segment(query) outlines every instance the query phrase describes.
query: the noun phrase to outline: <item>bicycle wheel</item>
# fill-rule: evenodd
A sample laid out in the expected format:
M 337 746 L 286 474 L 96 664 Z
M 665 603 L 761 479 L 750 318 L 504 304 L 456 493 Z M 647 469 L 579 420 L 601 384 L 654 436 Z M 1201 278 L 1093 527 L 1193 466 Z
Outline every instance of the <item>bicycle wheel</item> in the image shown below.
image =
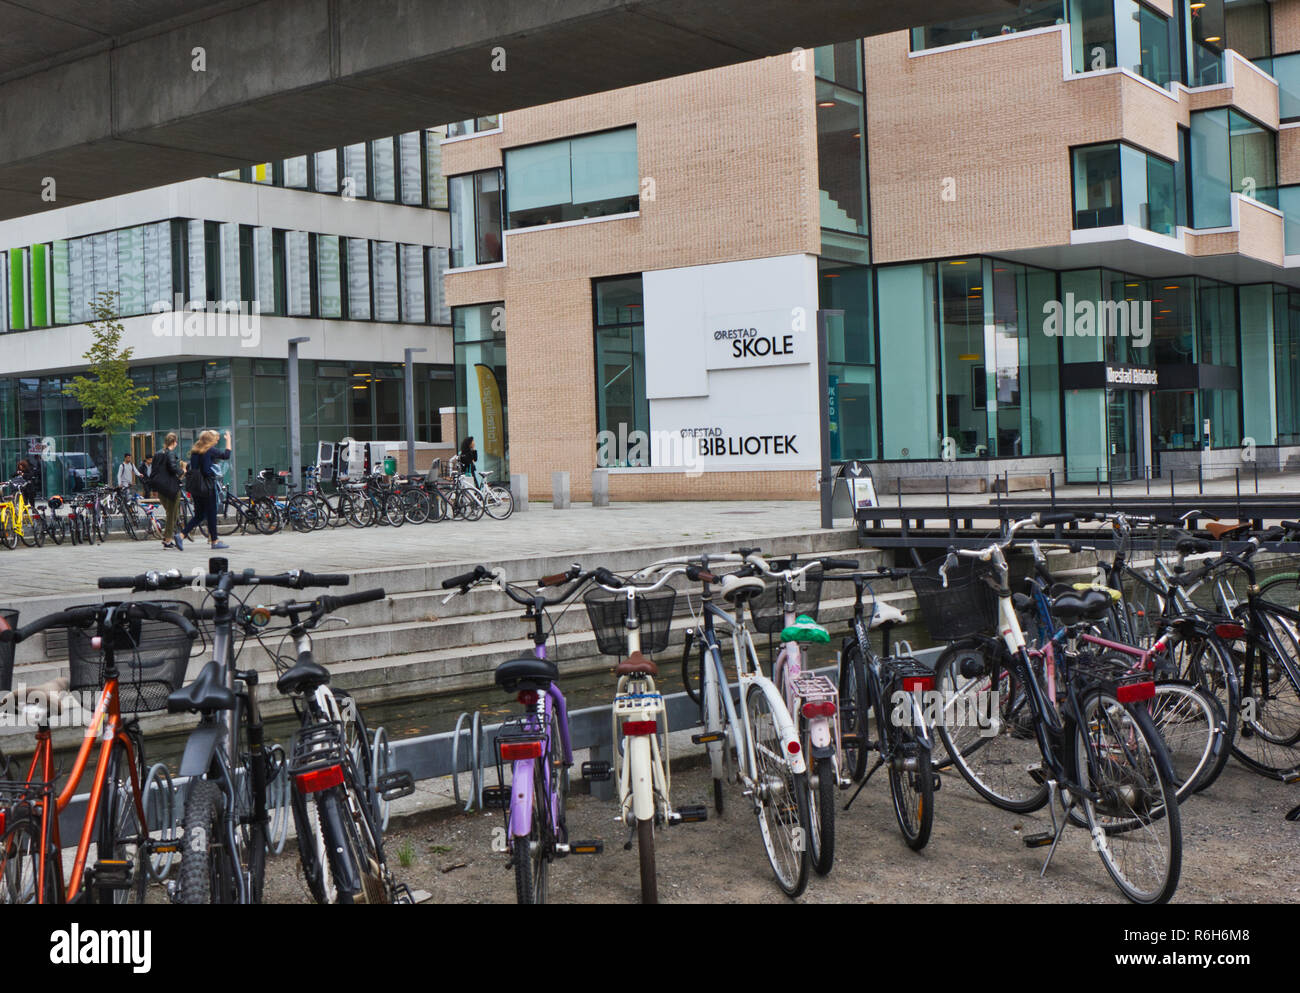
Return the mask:
M 342 904 L 383 903 L 382 884 L 378 883 L 373 871 L 374 864 L 358 826 L 356 815 L 355 785 L 345 779 L 345 784 L 323 792 L 318 800 L 325 846 L 337 888 L 337 903 Z M 351 878 L 356 880 L 358 888 L 354 890 L 344 885 L 344 881 Z
M 866 773 L 869 750 L 867 746 L 870 737 L 869 716 L 869 694 L 864 664 L 859 646 L 855 639 L 847 643 L 842 653 L 838 683 L 842 745 L 846 772 L 854 782 L 860 782 Z
M 829 758 L 821 758 L 815 762 L 815 790 L 810 785 L 810 829 L 811 857 L 813 870 L 821 876 L 828 875 L 833 866 L 835 850 L 835 816 L 838 788 L 833 760 Z
M 1268 777 L 1280 777 L 1300 764 L 1300 672 L 1295 661 L 1296 643 L 1289 633 L 1273 625 L 1271 632 L 1253 641 L 1253 651 L 1235 654 L 1240 667 L 1241 699 L 1241 716 L 1237 738 L 1231 752 L 1247 767 Z
M 1113 881 L 1130 901 L 1143 904 L 1167 903 L 1175 891 L 1180 874 L 1182 846 L 1180 816 L 1167 753 L 1144 706 L 1120 704 L 1109 690 L 1092 690 L 1083 697 L 1074 736 L 1075 768 L 1078 783 L 1099 797 L 1095 801 L 1086 796 L 1079 797 L 1096 849 Z
M 320 905 L 334 904 L 337 894 L 328 856 L 328 850 L 321 827 L 319 804 L 320 793 L 305 799 L 296 788 L 290 788 L 290 807 L 295 826 L 300 862 L 306 884 L 314 902 Z
M 33 516 L 29 518 L 26 529 L 30 529 L 33 539 L 34 546 L 39 548 L 44 546 L 47 535 L 47 528 L 43 516 Z
M 654 846 L 654 820 L 650 819 L 638 820 L 636 830 L 641 889 L 641 904 L 658 904 L 656 864 Z
M 1224 719 L 1217 701 L 1193 684 L 1182 680 L 1157 682 L 1155 697 L 1150 701 L 1149 708 L 1155 727 L 1169 755 L 1176 794 L 1179 802 L 1210 785 L 1221 771 L 1229 753 L 1223 730 Z
M 1026 770 L 1041 763 L 1041 754 L 1034 733 L 1033 714 L 1020 679 L 1004 661 L 1001 649 L 984 641 L 967 640 L 954 643 L 940 655 L 935 668 L 935 686 L 945 704 L 945 714 L 935 730 L 958 770 L 975 791 L 997 807 L 1024 814 L 1039 809 L 1049 801 L 1048 786 L 1036 782 Z M 990 713 L 991 727 L 982 727 L 961 715 Z M 996 702 L 996 714 L 989 708 Z
M 40 849 L 39 822 L 30 816 L 25 814 L 8 819 L 8 826 L 0 840 L 0 905 L 28 905 L 37 903 L 40 864 Z M 58 857 L 58 853 L 53 853 L 53 857 Z
M 810 864 L 807 824 L 809 824 L 807 778 L 794 773 L 785 757 L 785 751 L 771 703 L 762 686 L 750 686 L 746 699 L 748 720 L 754 743 L 757 785 L 755 793 L 759 807 L 759 827 L 768 858 L 779 885 L 788 897 L 798 897 L 806 887 Z
M 1294 610 L 1300 610 L 1300 572 L 1288 571 L 1275 574 L 1260 582 L 1260 594 L 1263 599 L 1280 604 Z
M 328 498 L 321 496 L 325 501 L 329 511 L 327 523 L 330 528 L 341 528 L 349 525 L 350 507 L 344 503 L 347 498 L 345 494 L 336 494 L 332 503 Z
M 397 494 L 390 493 L 384 496 L 382 504 L 382 515 L 385 522 L 394 528 L 402 526 L 406 519 L 406 510 L 404 500 Z
M 227 499 L 218 506 L 216 517 L 218 535 L 224 537 L 232 535 L 244 526 L 245 518 L 241 505 L 232 499 Z
M 456 515 L 468 521 L 476 521 L 484 517 L 484 507 L 482 495 L 478 491 L 466 487 L 457 491 L 454 501 Z
M 487 488 L 484 494 L 485 509 L 488 516 L 497 520 L 503 520 L 509 517 L 514 511 L 514 501 L 513 496 L 509 488 L 501 485 L 494 485 Z
M 96 834 L 97 858 L 100 863 L 117 862 L 126 863 L 132 871 L 126 887 L 112 887 L 97 885 L 93 880 L 86 890 L 87 903 L 113 903 L 144 902 L 149 873 L 142 861 L 148 858 L 140 852 L 140 842 L 146 833 L 138 815 L 132 782 L 139 784 L 143 779 L 143 768 L 138 766 L 133 773 L 125 744 L 119 740 L 112 746 L 99 810 Z M 134 752 L 138 762 L 140 755 L 138 740 Z
M 727 724 L 727 715 L 722 695 L 729 692 L 729 687 L 723 683 L 713 659 L 712 650 L 702 642 L 700 648 L 701 683 L 702 687 L 705 729 L 708 733 L 722 735 L 719 740 L 708 742 L 706 746 L 709 756 L 712 776 L 715 811 L 720 815 L 724 814 L 725 802 L 725 783 L 731 779 L 729 766 L 733 741 L 731 730 Z
M 222 815 L 223 797 L 217 783 L 207 780 L 191 781 L 185 806 L 182 833 L 180 875 L 177 902 L 184 904 L 223 904 L 236 902 L 238 889 L 226 842 Z
M 272 854 L 278 855 L 283 852 L 287 838 L 288 823 L 291 816 L 290 805 L 290 796 L 292 789 L 288 771 L 287 759 L 284 748 L 278 744 L 271 747 L 268 751 L 270 770 L 267 787 L 267 804 L 269 815 L 269 825 L 268 846 Z
M 548 786 L 544 772 L 545 761 L 537 760 L 533 762 L 535 780 L 531 830 L 529 836 L 519 835 L 511 839 L 511 849 L 515 872 L 517 902 L 522 905 L 546 903 L 548 893 L 550 854 L 547 850 L 547 838 L 549 834 Z
M 259 533 L 266 535 L 272 535 L 277 533 L 281 530 L 282 524 L 278 507 L 274 501 L 268 498 L 251 501 L 249 509 L 254 525 Z
M 402 492 L 401 497 L 404 505 L 406 520 L 410 523 L 417 525 L 426 523 L 429 519 L 431 512 L 431 502 L 428 494 L 423 490 L 411 488 Z
M 122 508 L 122 521 L 124 533 L 133 540 L 140 540 L 138 529 L 139 522 L 136 515 L 136 511 L 133 505 L 129 504 Z
M 343 501 L 347 500 L 346 507 L 348 524 L 356 528 L 364 528 L 372 526 L 375 522 L 376 510 L 366 495 L 356 494 L 340 498 L 340 506 L 343 507 Z
M 1179 678 L 1190 682 L 1215 699 L 1224 717 L 1224 740 L 1229 746 L 1236 737 L 1238 730 L 1238 718 L 1241 707 L 1239 680 L 1230 649 L 1217 637 L 1194 637 L 1180 643 L 1173 654 Z M 1230 752 L 1230 748 L 1224 748 L 1225 756 Z
M 311 496 L 304 494 L 297 494 L 290 498 L 286 511 L 286 517 L 297 533 L 306 533 L 318 529 L 317 517 L 318 513 L 318 507 L 316 501 Z
M 918 851 L 926 845 L 932 829 L 934 801 L 934 773 L 932 769 L 930 748 L 918 739 L 915 729 L 910 725 L 901 725 L 893 728 L 892 754 L 888 761 L 891 793 L 897 821 L 909 848 Z
M 0 520 L 0 543 L 11 550 L 16 549 L 19 539 L 17 532 L 11 519 L 6 516 Z

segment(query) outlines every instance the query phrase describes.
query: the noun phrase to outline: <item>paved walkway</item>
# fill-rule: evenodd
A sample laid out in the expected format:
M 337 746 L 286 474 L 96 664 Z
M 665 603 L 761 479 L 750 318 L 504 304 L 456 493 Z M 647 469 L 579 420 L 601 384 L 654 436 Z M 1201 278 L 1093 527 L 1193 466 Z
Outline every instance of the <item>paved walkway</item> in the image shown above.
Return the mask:
M 756 534 L 790 535 L 819 530 L 818 504 L 805 501 L 742 502 L 624 503 L 601 509 L 577 505 L 564 512 L 538 503 L 504 521 L 447 521 L 416 526 L 329 529 L 308 534 L 236 535 L 224 539 L 231 548 L 223 553 L 236 571 L 251 567 L 266 573 L 296 568 L 317 572 L 349 572 L 376 567 L 486 561 L 497 559 L 669 544 L 680 541 L 743 540 Z M 187 543 L 185 552 L 165 551 L 157 542 L 124 540 L 119 537 L 95 546 L 52 545 L 37 549 L 0 549 L 0 605 L 8 599 L 93 589 L 98 577 L 178 568 L 185 572 L 204 566 L 210 553 L 205 541 Z

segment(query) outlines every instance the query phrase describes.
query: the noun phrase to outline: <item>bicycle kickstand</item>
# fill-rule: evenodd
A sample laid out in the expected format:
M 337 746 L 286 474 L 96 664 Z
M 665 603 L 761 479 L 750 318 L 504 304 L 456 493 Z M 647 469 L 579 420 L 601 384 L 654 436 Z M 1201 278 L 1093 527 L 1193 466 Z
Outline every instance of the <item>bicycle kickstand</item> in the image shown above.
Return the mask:
M 1064 816 L 1058 823 L 1055 807 L 1059 797 L 1059 788 L 1056 780 L 1049 780 L 1049 808 L 1051 812 L 1054 831 L 1053 839 L 1046 859 L 1040 873 L 1040 878 L 1044 878 L 1047 870 L 1053 858 L 1061 837 L 1069 821 L 1068 813 L 1069 809 L 1062 804 Z M 1073 807 L 1075 802 L 1072 795 L 1069 807 Z
M 865 787 L 874 773 L 880 768 L 884 761 L 883 755 L 879 757 L 874 765 L 864 778 L 853 795 L 843 808 L 846 813 Z

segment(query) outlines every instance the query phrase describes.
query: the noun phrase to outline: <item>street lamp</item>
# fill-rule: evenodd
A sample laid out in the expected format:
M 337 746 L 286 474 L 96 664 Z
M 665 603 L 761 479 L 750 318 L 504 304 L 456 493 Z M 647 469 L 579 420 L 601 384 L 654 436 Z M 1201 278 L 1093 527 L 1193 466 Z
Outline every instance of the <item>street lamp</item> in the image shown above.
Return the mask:
M 413 365 L 412 358 L 414 354 L 427 352 L 427 348 L 419 347 L 407 347 L 405 351 L 405 395 L 407 438 L 407 458 L 406 462 L 407 476 L 415 474 L 415 409 Z
M 298 367 L 298 345 L 311 341 L 310 337 L 295 337 L 288 340 L 288 358 L 287 362 L 290 424 L 291 480 L 296 485 L 302 485 L 301 433 L 299 376 Z

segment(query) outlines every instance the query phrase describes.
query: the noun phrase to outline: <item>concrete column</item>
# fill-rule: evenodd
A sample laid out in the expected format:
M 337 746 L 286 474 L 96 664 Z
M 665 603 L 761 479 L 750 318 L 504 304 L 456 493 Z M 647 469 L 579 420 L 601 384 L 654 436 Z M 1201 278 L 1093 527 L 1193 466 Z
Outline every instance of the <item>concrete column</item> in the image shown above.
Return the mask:
M 609 471 L 605 469 L 595 469 L 592 473 L 591 487 L 592 491 L 592 504 L 594 508 L 606 507 L 610 506 L 609 477 Z
M 528 478 L 527 474 L 519 474 L 511 473 L 510 478 L 510 487 L 514 502 L 515 512 L 527 512 L 529 503 L 529 497 Z
M 552 472 L 552 497 L 553 509 L 560 510 L 570 508 L 570 473 L 566 471 Z

